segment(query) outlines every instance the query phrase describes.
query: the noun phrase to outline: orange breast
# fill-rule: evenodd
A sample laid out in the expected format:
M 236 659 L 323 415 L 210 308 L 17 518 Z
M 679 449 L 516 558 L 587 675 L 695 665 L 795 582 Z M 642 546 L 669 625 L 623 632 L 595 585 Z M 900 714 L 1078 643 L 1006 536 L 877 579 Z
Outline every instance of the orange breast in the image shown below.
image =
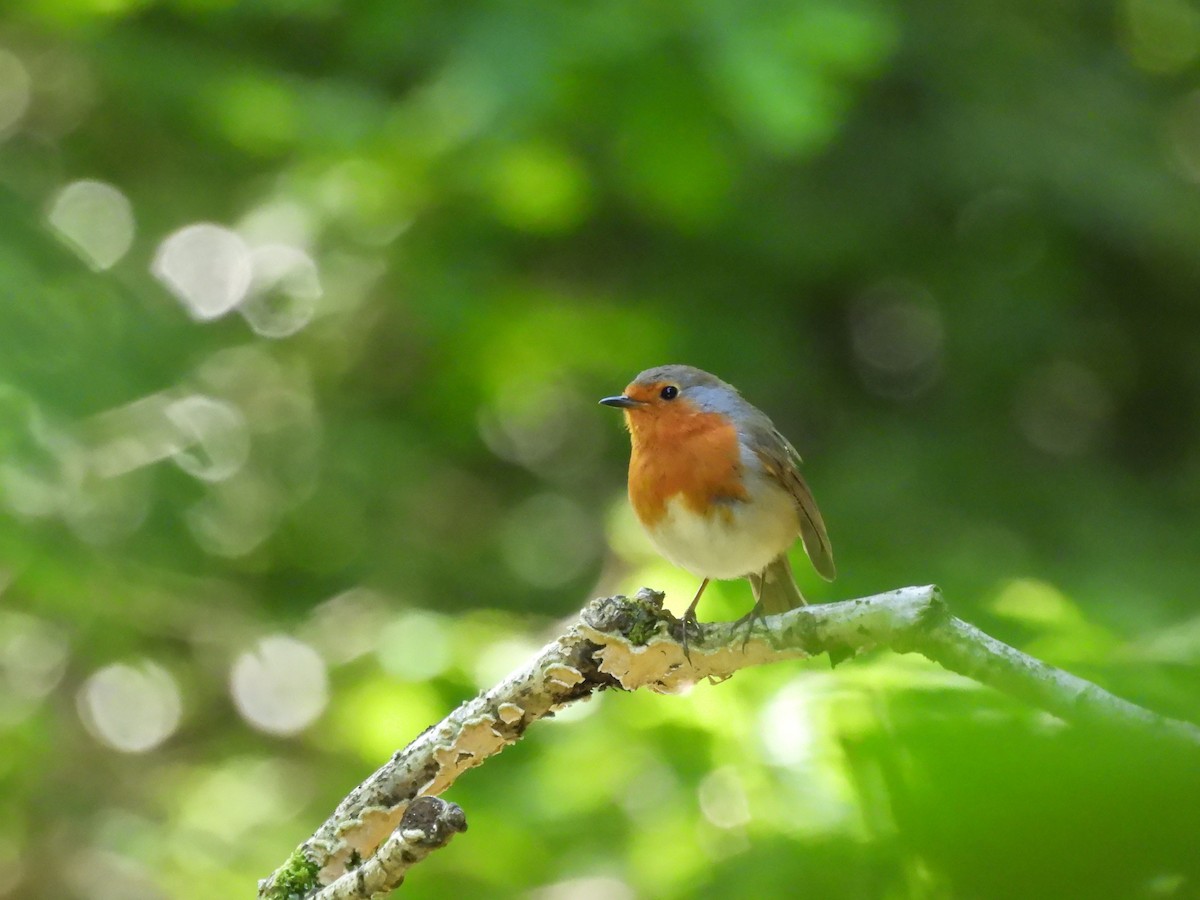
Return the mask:
M 648 411 L 634 411 L 629 416 L 632 444 L 629 474 L 629 497 L 635 512 L 646 528 L 652 528 L 665 517 L 667 501 L 678 495 L 688 508 L 697 513 L 706 513 L 714 500 L 748 498 L 742 481 L 739 444 L 736 430 L 722 415 L 695 411 L 683 403 Z

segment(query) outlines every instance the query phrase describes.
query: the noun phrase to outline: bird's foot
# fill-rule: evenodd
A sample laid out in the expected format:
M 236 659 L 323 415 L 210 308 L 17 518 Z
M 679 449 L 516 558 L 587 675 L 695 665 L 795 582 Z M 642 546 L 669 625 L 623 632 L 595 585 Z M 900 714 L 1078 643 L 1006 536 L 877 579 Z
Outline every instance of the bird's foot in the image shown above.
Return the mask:
M 753 633 L 756 624 L 763 623 L 765 628 L 765 616 L 763 612 L 763 605 L 761 601 L 758 601 L 749 612 L 733 622 L 732 627 L 734 633 L 740 627 L 744 625 L 746 629 L 742 645 L 743 652 L 745 652 L 746 647 Z
M 700 624 L 696 615 L 694 604 L 683 615 L 679 620 L 681 633 L 680 642 L 682 646 L 685 658 L 690 664 L 689 630 L 693 631 L 698 638 L 700 635 Z

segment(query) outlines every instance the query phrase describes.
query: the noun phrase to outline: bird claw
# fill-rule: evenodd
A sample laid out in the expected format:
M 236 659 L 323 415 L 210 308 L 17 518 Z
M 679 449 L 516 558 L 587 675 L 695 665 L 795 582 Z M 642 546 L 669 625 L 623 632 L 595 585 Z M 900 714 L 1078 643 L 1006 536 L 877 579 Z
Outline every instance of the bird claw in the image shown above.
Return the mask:
M 694 608 L 689 608 L 679 620 L 681 631 L 681 636 L 680 640 L 685 658 L 690 664 L 689 628 L 693 630 L 698 638 L 701 632 L 700 624 L 696 615 Z
M 736 620 L 732 624 L 732 629 L 735 633 L 740 626 L 746 625 L 746 630 L 742 645 L 742 650 L 744 654 L 748 643 L 753 633 L 756 623 L 762 623 L 765 629 L 765 616 L 763 613 L 763 605 L 761 601 L 757 601 L 749 612 Z

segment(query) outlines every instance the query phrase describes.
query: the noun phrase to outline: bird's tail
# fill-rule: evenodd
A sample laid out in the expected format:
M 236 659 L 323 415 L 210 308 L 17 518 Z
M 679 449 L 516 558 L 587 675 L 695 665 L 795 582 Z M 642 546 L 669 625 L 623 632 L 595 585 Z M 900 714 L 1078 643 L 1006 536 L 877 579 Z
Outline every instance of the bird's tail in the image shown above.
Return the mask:
M 777 614 L 807 604 L 795 582 L 787 554 L 783 553 L 769 564 L 761 573 L 752 573 L 748 576 L 756 602 L 761 604 L 761 614 L 766 615 Z

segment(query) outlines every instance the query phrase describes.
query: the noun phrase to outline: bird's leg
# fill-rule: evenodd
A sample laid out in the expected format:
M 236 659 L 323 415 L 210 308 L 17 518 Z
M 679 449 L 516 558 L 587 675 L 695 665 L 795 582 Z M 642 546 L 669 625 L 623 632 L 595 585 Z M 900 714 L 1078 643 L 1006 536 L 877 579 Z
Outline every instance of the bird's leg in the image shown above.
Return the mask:
M 699 632 L 699 623 L 696 614 L 698 603 L 710 579 L 704 578 L 689 606 L 681 618 L 682 628 L 682 637 L 681 642 L 685 657 L 690 663 L 690 656 L 688 638 L 689 627 L 694 628 Z

